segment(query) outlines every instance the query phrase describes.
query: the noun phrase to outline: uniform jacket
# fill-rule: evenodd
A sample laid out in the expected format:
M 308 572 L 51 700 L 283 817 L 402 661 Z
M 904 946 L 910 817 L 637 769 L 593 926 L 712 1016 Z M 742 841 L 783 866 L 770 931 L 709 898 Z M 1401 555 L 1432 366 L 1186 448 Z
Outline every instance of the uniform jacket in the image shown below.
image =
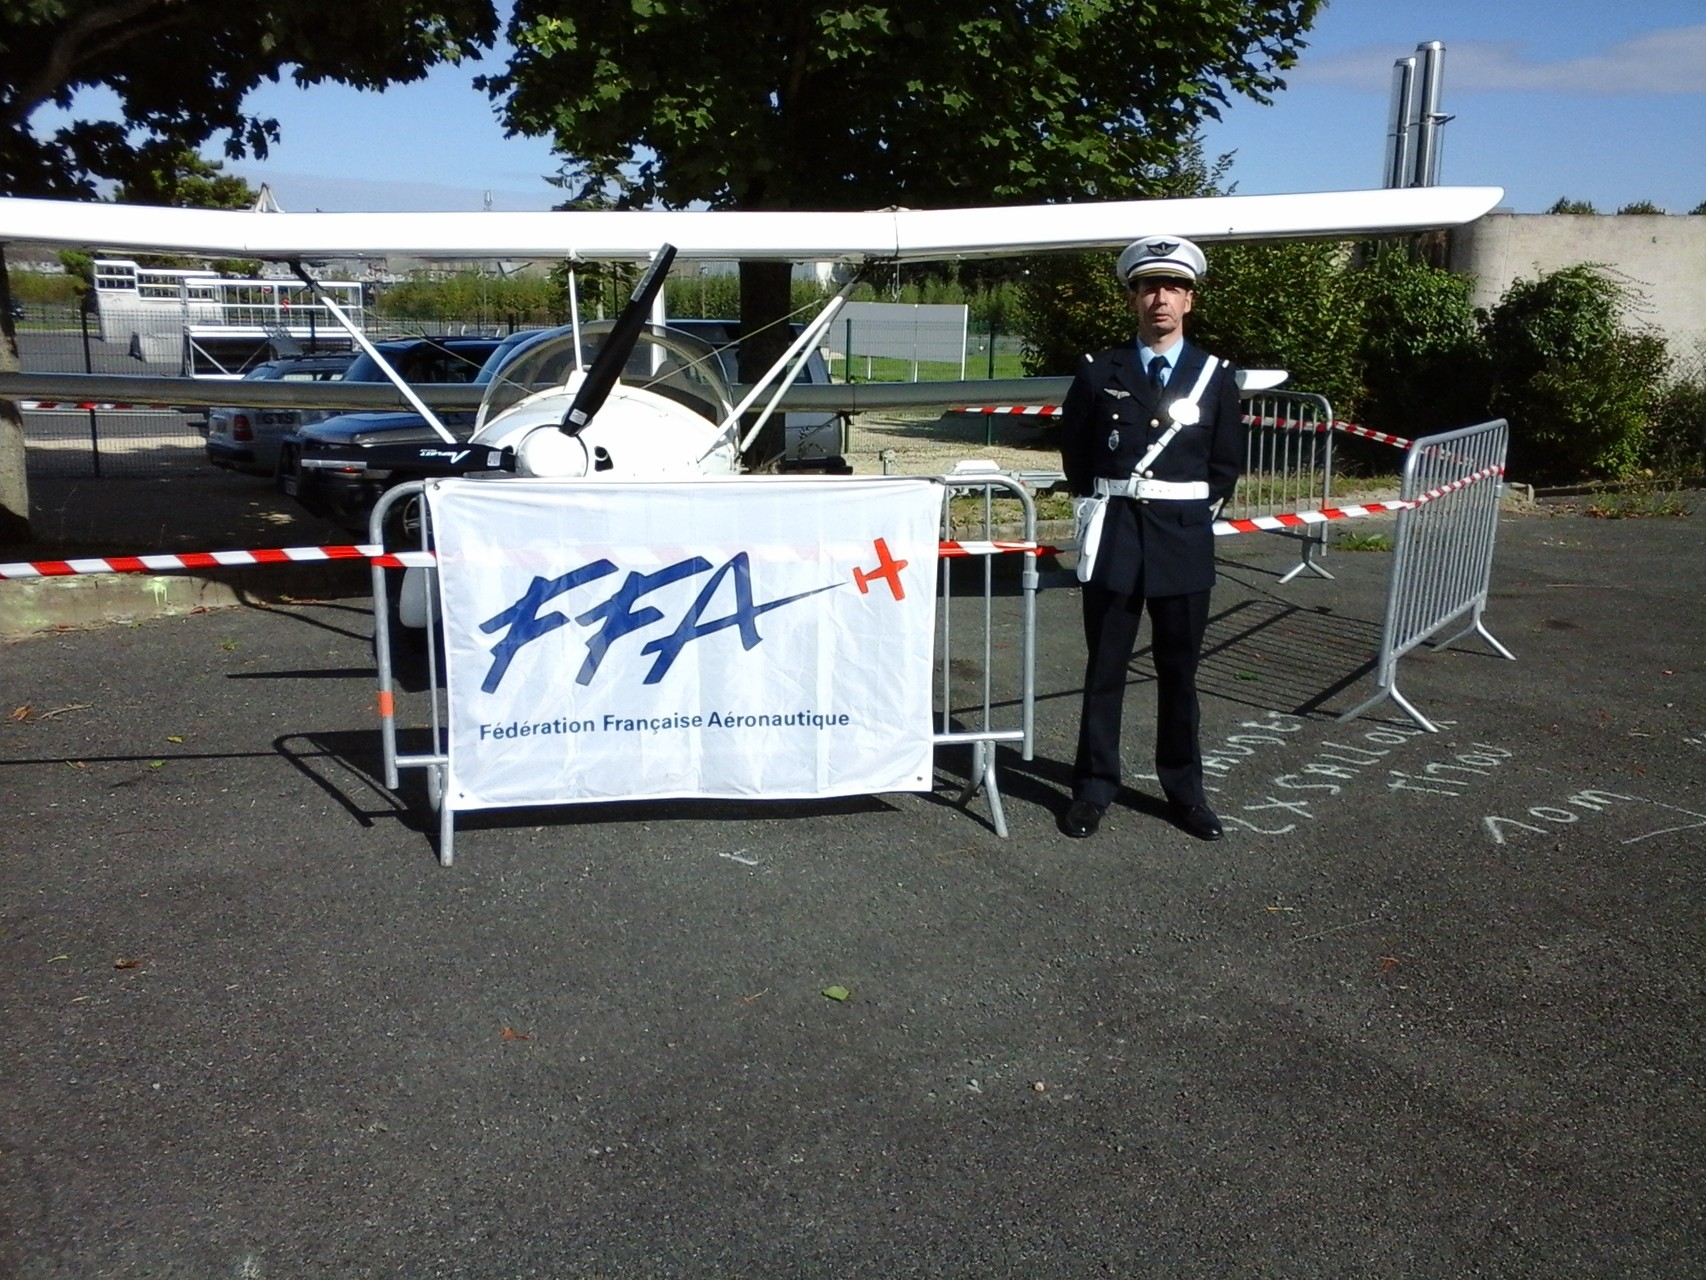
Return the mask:
M 1164 596 L 1210 590 L 1215 576 L 1211 512 L 1215 501 L 1230 501 L 1239 475 L 1244 450 L 1237 384 L 1231 367 L 1220 365 L 1199 400 L 1199 423 L 1181 428 L 1149 469 L 1148 479 L 1208 482 L 1210 500 L 1159 500 L 1109 499 L 1093 582 L 1119 593 Z M 1125 480 L 1152 443 L 1172 424 L 1165 409 L 1173 400 L 1189 396 L 1208 354 L 1187 342 L 1165 388 L 1158 393 L 1151 385 L 1134 344 L 1086 356 L 1065 399 L 1060 426 L 1061 461 L 1072 494 L 1091 495 L 1096 477 Z

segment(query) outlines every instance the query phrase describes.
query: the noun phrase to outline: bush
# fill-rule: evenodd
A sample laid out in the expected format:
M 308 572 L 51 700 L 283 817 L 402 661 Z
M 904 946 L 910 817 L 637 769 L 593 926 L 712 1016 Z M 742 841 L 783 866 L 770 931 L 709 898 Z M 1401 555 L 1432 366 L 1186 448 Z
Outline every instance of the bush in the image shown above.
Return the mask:
M 1706 474 L 1706 343 L 1702 343 L 1694 352 L 1687 369 L 1662 391 L 1654 411 L 1644 463 L 1656 476 L 1674 483 L 1696 483 Z
M 1638 470 L 1646 453 L 1649 428 L 1666 382 L 1669 365 L 1664 340 L 1655 334 L 1625 331 L 1621 320 L 1635 295 L 1595 264 L 1583 264 L 1513 284 L 1481 326 L 1492 373 L 1491 408 L 1511 422 L 1511 465 L 1539 479 L 1624 478 Z
M 1213 245 L 1208 248 L 1209 274 L 1197 298 L 1188 334 L 1207 349 L 1245 368 L 1282 368 L 1290 373 L 1286 387 L 1326 396 L 1340 417 L 1356 412 L 1363 397 L 1358 352 L 1365 332 L 1364 301 L 1357 289 L 1349 246 L 1328 242 L 1283 242 L 1279 243 Z
M 1470 277 L 1430 265 L 1402 243 L 1372 246 L 1353 282 L 1362 300 L 1363 331 L 1360 352 L 1365 395 L 1357 420 L 1375 429 L 1409 438 L 1451 429 L 1488 419 L 1488 364 L 1478 337 Z

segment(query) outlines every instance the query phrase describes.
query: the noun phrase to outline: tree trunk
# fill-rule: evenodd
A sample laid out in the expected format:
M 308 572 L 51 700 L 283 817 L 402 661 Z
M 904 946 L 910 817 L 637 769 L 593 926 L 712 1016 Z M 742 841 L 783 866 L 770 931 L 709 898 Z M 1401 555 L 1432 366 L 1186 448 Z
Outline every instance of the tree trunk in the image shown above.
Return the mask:
M 21 544 L 31 540 L 23 419 L 17 402 L 0 400 L 0 544 Z M 9 273 L 3 248 L 0 248 L 0 372 L 18 372 L 21 368 L 11 304 Z
M 740 381 L 752 385 L 784 354 L 794 335 L 788 322 L 791 312 L 791 265 L 784 262 L 742 261 L 739 265 L 742 336 L 739 363 Z M 742 462 L 746 472 L 774 470 L 785 450 L 786 440 L 783 414 L 774 413 L 750 448 L 743 453 Z M 757 418 L 755 413 L 743 425 L 743 434 Z

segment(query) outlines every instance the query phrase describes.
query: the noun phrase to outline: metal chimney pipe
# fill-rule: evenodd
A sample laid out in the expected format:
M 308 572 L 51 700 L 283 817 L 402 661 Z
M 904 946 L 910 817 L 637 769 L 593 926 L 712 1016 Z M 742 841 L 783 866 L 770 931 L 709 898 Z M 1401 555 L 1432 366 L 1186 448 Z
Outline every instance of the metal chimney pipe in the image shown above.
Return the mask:
M 1419 87 L 1415 98 L 1413 172 L 1411 185 L 1427 187 L 1438 184 L 1440 167 L 1440 126 L 1452 117 L 1440 113 L 1445 48 L 1442 42 L 1434 41 L 1417 45 L 1417 53 L 1420 59 Z
M 1397 60 L 1393 66 L 1391 99 L 1386 139 L 1385 166 L 1382 182 L 1385 188 L 1401 188 L 1409 185 L 1411 177 L 1413 137 L 1410 125 L 1414 104 L 1416 59 L 1411 57 Z

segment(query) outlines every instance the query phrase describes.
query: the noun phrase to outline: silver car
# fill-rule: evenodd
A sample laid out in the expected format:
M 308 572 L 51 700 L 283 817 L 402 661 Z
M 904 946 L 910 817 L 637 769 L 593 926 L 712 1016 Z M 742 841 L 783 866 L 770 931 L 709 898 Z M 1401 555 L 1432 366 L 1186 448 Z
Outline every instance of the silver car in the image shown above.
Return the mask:
M 261 409 L 249 407 L 218 407 L 209 409 L 205 449 L 208 462 L 219 467 L 271 475 L 276 468 L 281 438 L 297 430 L 303 417 L 301 411 L 290 409 Z M 313 355 L 268 361 L 251 369 L 242 381 L 333 381 L 341 379 L 355 357 L 350 353 L 327 355 Z

